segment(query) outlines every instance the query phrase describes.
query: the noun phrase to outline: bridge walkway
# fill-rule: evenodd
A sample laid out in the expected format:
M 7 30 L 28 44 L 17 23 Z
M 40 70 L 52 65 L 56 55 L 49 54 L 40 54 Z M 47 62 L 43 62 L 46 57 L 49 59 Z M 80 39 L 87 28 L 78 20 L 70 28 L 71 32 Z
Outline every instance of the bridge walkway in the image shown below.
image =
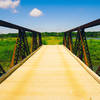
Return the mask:
M 86 71 L 83 67 L 70 53 L 63 45 L 44 45 L 32 56 L 22 65 L 14 72 L 4 81 L 0 84 L 0 100 L 100 100 L 100 84 Z

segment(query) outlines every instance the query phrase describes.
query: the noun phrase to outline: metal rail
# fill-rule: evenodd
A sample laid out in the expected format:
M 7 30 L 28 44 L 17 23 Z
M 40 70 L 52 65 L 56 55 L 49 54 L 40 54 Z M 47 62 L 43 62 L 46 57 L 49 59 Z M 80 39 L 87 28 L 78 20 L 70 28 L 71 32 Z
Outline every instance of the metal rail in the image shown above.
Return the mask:
M 22 30 L 31 32 L 35 32 L 40 33 L 38 32 L 27 28 L 17 25 L 4 21 L 0 20 L 0 26 L 1 26 L 14 29 Z
M 82 29 L 84 29 L 92 27 L 99 25 L 100 25 L 100 19 L 97 19 L 97 20 L 90 22 L 86 24 L 80 26 L 67 31 L 64 31 L 69 33 L 70 32 L 76 31 Z

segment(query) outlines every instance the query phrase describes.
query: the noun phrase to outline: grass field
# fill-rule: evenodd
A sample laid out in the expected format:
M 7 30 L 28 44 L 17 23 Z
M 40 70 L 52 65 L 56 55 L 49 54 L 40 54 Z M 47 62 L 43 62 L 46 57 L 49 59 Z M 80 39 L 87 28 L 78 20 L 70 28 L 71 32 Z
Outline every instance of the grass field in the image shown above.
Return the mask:
M 0 63 L 3 67 L 6 72 L 9 68 L 9 67 L 11 60 L 13 52 L 14 46 L 16 42 L 16 39 L 14 38 L 3 38 L 5 39 L 0 39 Z
M 46 37 L 46 36 L 42 38 L 43 44 L 46 45 L 51 45 L 49 44 L 54 45 L 59 45 L 63 44 L 63 37 L 56 37 L 54 36 L 55 37 L 51 36 Z
M 100 66 L 100 40 L 94 39 L 89 39 L 88 41 L 88 45 L 89 49 L 92 62 L 93 68 L 94 66 L 94 71 L 96 71 L 98 69 L 96 68 Z
M 13 52 L 16 41 L 16 38 L 4 38 L 0 39 L 0 63 L 3 67 L 6 72 L 9 68 Z M 88 44 L 90 52 L 92 63 L 94 68 L 94 72 L 96 70 L 99 65 L 100 67 L 100 47 L 99 43 L 100 45 L 100 40 L 93 39 L 89 39 L 88 42 Z M 63 37 L 48 36 L 47 38 L 46 36 L 42 38 L 42 41 L 44 45 L 48 45 L 46 44 L 51 45 L 49 44 L 54 45 L 63 44 Z M 31 37 L 28 37 L 29 47 L 31 47 Z

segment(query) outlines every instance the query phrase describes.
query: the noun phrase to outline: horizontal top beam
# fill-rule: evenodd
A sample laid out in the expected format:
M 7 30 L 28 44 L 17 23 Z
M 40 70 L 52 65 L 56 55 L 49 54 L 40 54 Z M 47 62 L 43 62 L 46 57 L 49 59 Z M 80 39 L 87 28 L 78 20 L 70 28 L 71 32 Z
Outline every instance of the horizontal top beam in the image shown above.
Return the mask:
M 100 19 L 98 19 L 96 20 L 91 22 L 78 27 L 74 28 L 70 30 L 66 31 L 67 32 L 78 31 L 76 30 L 88 28 L 95 26 L 100 25 Z
M 0 20 L 0 26 L 6 27 L 9 28 L 16 29 L 20 30 L 20 29 L 25 31 L 34 32 L 40 33 L 38 32 L 33 30 L 23 27 L 17 25 L 4 21 Z

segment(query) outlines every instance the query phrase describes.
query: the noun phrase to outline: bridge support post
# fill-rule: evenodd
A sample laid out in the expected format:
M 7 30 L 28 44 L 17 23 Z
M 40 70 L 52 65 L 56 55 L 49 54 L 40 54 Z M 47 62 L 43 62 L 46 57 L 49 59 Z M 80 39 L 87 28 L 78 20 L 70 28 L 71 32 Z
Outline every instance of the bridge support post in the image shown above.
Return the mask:
M 78 56 L 82 61 L 83 58 L 83 51 L 81 43 L 80 37 L 79 33 L 80 34 L 78 30 L 75 43 L 74 48 L 74 54 Z
M 43 45 L 42 44 L 42 40 L 41 33 L 39 33 L 39 46 Z
M 72 38 L 71 32 L 68 33 L 67 45 L 68 49 L 72 52 L 73 52 L 73 49 Z
M 64 37 L 63 44 L 66 48 L 66 33 L 64 33 Z
M 17 38 L 16 43 L 13 54 L 11 63 L 10 67 L 12 67 L 17 64 L 19 60 L 23 60 L 24 58 L 30 54 L 30 52 L 27 39 L 25 31 L 21 29 L 19 29 L 18 37 Z
M 37 49 L 38 47 L 37 37 L 37 33 L 35 31 L 32 35 L 32 40 L 31 49 L 31 53 Z

